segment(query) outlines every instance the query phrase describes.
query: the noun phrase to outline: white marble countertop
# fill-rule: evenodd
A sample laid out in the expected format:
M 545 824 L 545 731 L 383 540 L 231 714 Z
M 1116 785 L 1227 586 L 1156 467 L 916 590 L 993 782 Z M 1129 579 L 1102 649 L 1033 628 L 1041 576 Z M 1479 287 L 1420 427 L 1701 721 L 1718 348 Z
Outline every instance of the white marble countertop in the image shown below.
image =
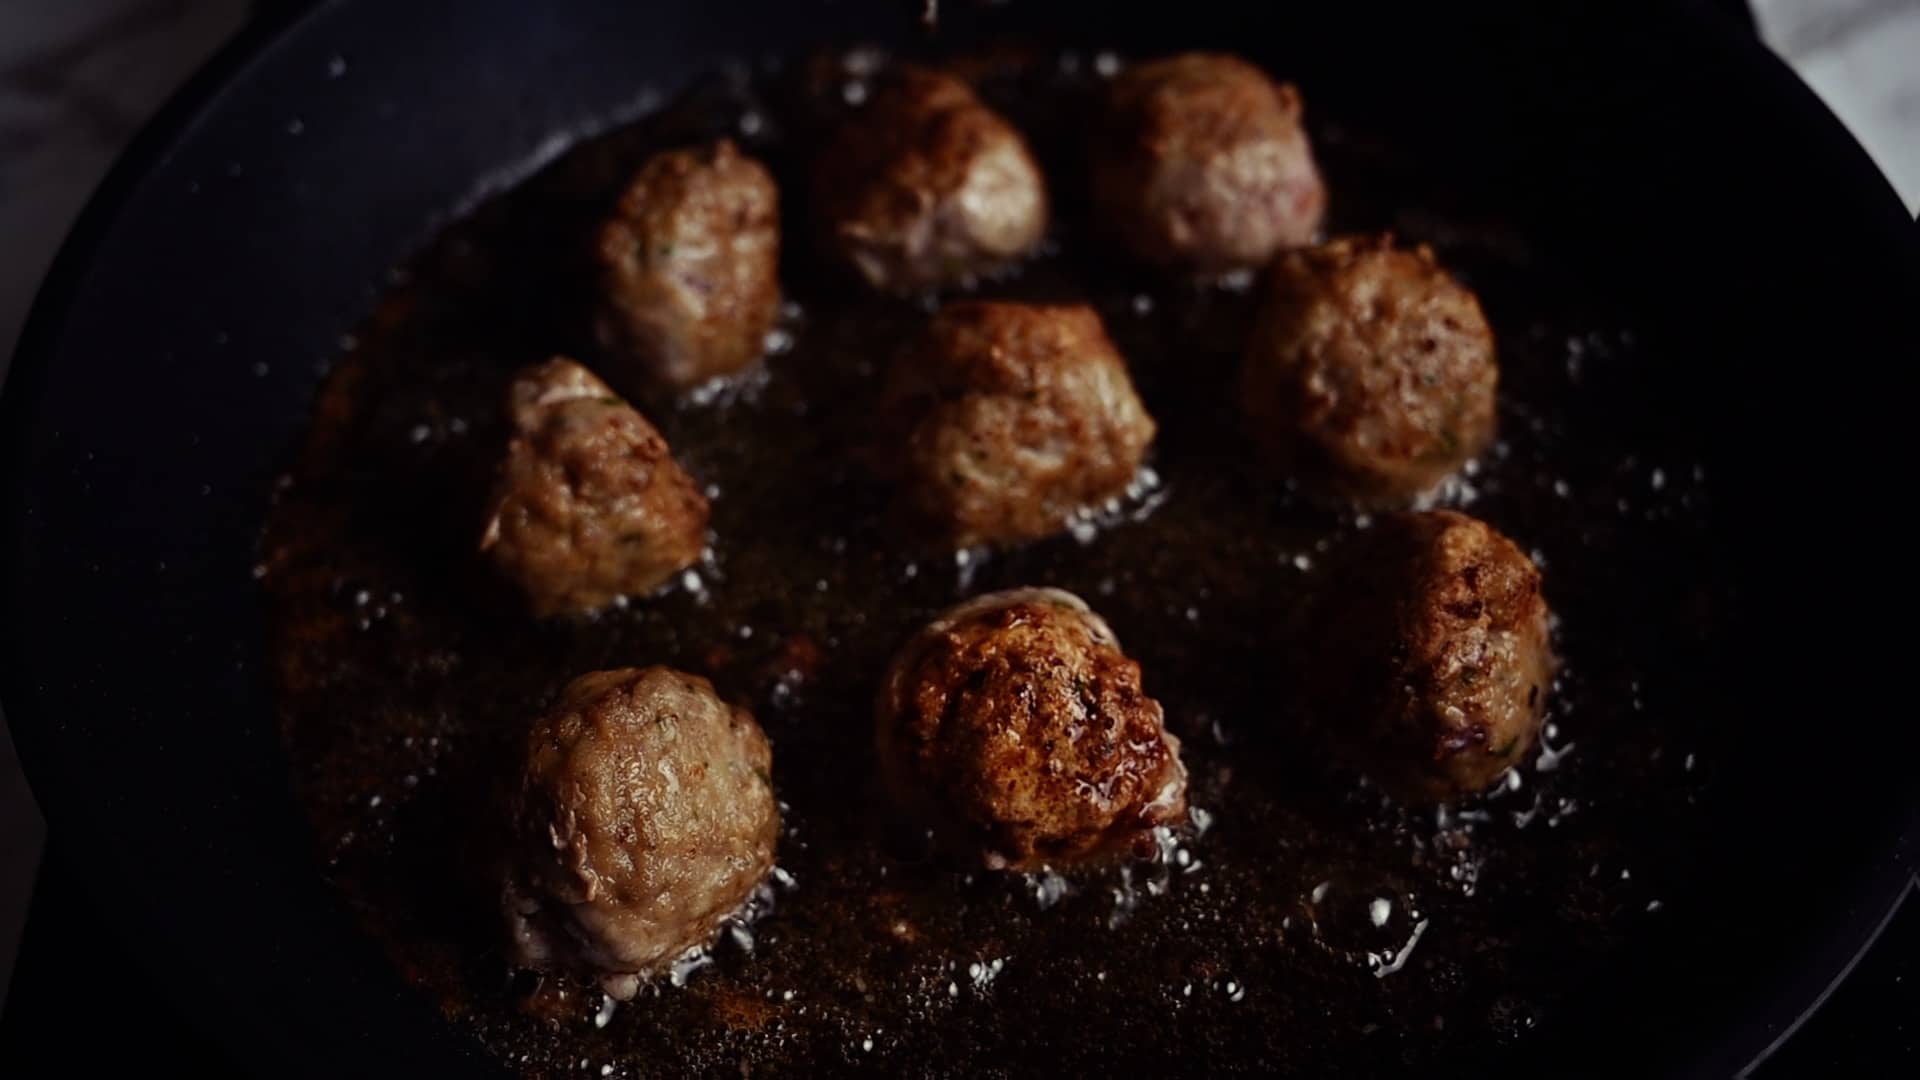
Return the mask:
M 0 3 L 0 381 L 34 291 L 64 234 L 123 144 L 172 90 L 246 18 L 247 0 L 5 0 Z M 1765 38 L 1828 103 L 1876 158 L 1912 211 L 1920 207 L 1920 0 L 1752 0 Z M 0 1007 L 4 1006 L 11 961 L 38 862 L 43 830 L 0 716 Z

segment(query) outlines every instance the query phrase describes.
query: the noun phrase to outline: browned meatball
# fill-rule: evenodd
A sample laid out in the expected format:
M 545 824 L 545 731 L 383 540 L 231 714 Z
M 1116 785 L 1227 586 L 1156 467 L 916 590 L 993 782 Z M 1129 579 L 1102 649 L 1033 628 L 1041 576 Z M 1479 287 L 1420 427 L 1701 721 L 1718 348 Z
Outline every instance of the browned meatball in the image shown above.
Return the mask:
M 1388 514 L 1360 536 L 1344 557 L 1317 620 L 1322 638 L 1314 653 L 1313 710 L 1334 747 L 1388 791 L 1407 801 L 1432 802 L 1470 795 L 1488 788 L 1533 745 L 1546 704 L 1554 664 L 1539 571 L 1514 543 L 1484 523 L 1454 511 Z
M 889 454 L 889 465 L 898 470 L 904 500 L 918 518 L 955 544 L 1012 543 L 1046 536 L 1062 529 L 1077 509 L 1120 495 L 1132 480 L 1157 429 L 1133 387 L 1125 364 L 1093 309 L 1083 305 L 1046 306 L 993 302 L 965 302 L 946 306 L 931 320 L 924 339 L 900 358 L 890 373 L 883 404 L 887 424 L 903 444 Z
M 772 868 L 780 817 L 770 781 L 771 753 L 763 733 L 749 713 L 721 702 L 708 680 L 659 666 L 589 673 L 574 680 L 529 733 L 517 786 L 508 797 L 508 847 L 502 897 L 514 961 L 527 968 L 564 970 L 599 979 L 614 998 L 630 998 L 643 977 L 659 972 L 685 950 L 708 941 L 724 919 L 739 908 Z
M 870 101 L 843 124 L 821 154 L 814 178 L 815 212 L 825 251 L 878 290 L 901 293 L 962 284 L 1032 251 L 1041 242 L 1047 223 L 1047 200 L 1042 176 L 1019 132 L 980 101 L 966 84 L 947 75 L 908 66 L 890 71 L 877 81 Z
M 1164 729 L 1162 707 L 1141 688 L 1141 667 L 1123 654 L 1109 626 L 1075 595 L 1054 589 L 1020 589 L 977 597 L 942 614 L 919 633 L 893 661 L 877 704 L 876 746 L 885 781 L 896 801 L 933 827 L 950 847 L 982 856 L 988 868 L 1032 869 L 1044 864 L 1063 865 L 1130 850 L 1151 851 L 1151 829 L 1184 819 L 1186 778 L 1177 739 Z
M 1439 266 L 1429 248 L 1399 249 L 1383 237 L 1339 239 L 1318 248 L 1284 254 L 1274 264 L 1265 304 L 1244 359 L 1241 384 L 1242 406 L 1273 461 L 1312 494 L 1367 505 L 1406 504 L 1426 494 L 1486 448 L 1495 434 L 1498 373 L 1492 332 L 1475 296 Z
M 1291 84 L 1276 84 L 1261 70 L 1229 55 L 1190 53 L 1137 65 L 1118 76 L 1111 85 L 1105 116 L 1092 144 L 1094 211 L 1101 227 L 1137 260 L 1171 270 L 1214 273 L 1262 265 L 1278 250 L 1311 243 L 1324 213 L 1326 196 L 1302 123 L 1302 98 Z
M 597 328 L 600 341 L 610 352 L 636 361 L 646 382 L 678 389 L 739 370 L 759 358 L 780 305 L 778 192 L 768 171 L 723 138 L 709 146 L 658 153 L 645 164 L 621 196 L 613 216 L 600 227 L 597 250 L 602 294 Z
M 507 404 L 512 433 L 496 485 L 492 514 L 479 545 L 501 573 L 521 589 L 536 617 L 592 611 L 625 596 L 649 592 L 700 558 L 710 507 L 690 476 L 677 464 L 660 432 L 587 369 L 564 357 L 522 371 L 510 387 Z

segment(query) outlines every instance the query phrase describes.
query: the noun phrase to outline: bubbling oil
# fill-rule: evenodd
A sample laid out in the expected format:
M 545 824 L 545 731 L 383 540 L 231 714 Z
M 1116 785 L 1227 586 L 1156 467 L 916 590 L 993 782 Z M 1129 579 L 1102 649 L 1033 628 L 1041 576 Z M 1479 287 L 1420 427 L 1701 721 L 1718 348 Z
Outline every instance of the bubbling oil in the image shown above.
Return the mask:
M 808 256 L 802 237 L 806 133 L 858 100 L 883 57 L 859 50 L 829 64 L 810 97 L 803 64 L 737 70 L 698 86 L 679 104 L 497 176 L 343 343 L 299 462 L 277 494 L 257 572 L 273 602 L 283 726 L 296 789 L 311 814 L 321 865 L 414 982 L 505 1064 L 532 1077 L 817 1069 L 928 1073 L 1135 1068 L 1318 1076 L 1464 1068 L 1523 1038 L 1628 937 L 1684 895 L 1693 806 L 1705 789 L 1713 630 L 1720 606 L 1708 532 L 1709 486 L 1687 433 L 1620 424 L 1663 360 L 1653 341 L 1490 212 L 1332 123 L 1314 132 L 1344 230 L 1389 227 L 1426 242 L 1481 295 L 1501 341 L 1501 439 L 1437 497 L 1509 532 L 1543 567 L 1563 667 L 1539 749 L 1482 799 L 1436 809 L 1406 808 L 1316 757 L 1305 732 L 1340 718 L 1298 716 L 1282 660 L 1311 639 L 1301 601 L 1328 581 L 1328 556 L 1372 520 L 1308 505 L 1259 465 L 1234 421 L 1233 378 L 1258 289 L 1145 282 L 1107 260 L 1066 205 L 1044 255 L 981 293 L 1034 300 L 1085 299 L 1101 312 L 1162 432 L 1128 496 L 1083 514 L 1058 538 L 1002 552 L 927 550 L 893 530 L 881 491 L 862 467 L 883 368 L 929 307 L 842 292 Z M 583 235 L 623 180 L 652 149 L 725 131 L 770 165 L 788 195 L 787 307 L 753 376 L 644 406 L 714 503 L 713 532 L 703 560 L 661 590 L 588 618 L 535 626 L 472 562 L 475 510 L 504 431 L 495 407 L 513 369 L 560 351 L 592 358 L 578 313 L 587 282 L 562 237 Z M 512 977 L 502 948 L 486 811 L 520 731 L 575 674 L 656 661 L 699 672 L 752 709 L 771 738 L 784 824 L 775 872 L 740 917 L 621 1007 L 584 980 Z M 1190 771 L 1190 820 L 1136 864 L 1001 875 L 938 862 L 878 792 L 869 742 L 874 684 L 898 643 L 938 611 L 979 591 L 1033 584 L 1077 591 L 1111 622 L 1165 710 Z M 974 66 L 1056 175 L 1086 97 L 1122 65 L 1112 52 L 1084 51 Z

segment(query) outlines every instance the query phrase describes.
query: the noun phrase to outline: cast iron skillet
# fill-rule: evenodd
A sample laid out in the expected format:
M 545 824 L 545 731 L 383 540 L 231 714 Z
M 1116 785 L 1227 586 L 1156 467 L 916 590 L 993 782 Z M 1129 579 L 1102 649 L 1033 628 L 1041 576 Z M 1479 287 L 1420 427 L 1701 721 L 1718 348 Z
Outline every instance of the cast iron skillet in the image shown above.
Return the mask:
M 903 4 L 591 1 L 555 4 L 340 1 L 295 20 L 253 27 L 172 103 L 119 165 L 60 257 L 25 334 L 1 411 L 0 690 L 41 804 L 110 920 L 130 969 L 98 976 L 123 995 L 164 994 L 245 1066 L 268 1072 L 442 1075 L 492 1069 L 401 985 L 319 878 L 286 784 L 263 661 L 263 616 L 249 570 L 271 483 L 297 441 L 324 364 L 399 262 L 466 200 L 508 179 L 551 138 L 618 111 L 643 85 L 669 90 L 720 60 L 855 38 L 910 45 L 920 32 Z M 1250 55 L 1503 195 L 1522 219 L 1680 339 L 1682 360 L 1623 423 L 1685 420 L 1706 433 L 1722 544 L 1740 596 L 1732 640 L 1745 675 L 1725 687 L 1712 846 L 1699 852 L 1702 885 L 1507 1064 L 1564 1073 L 1636 1067 L 1704 1075 L 1736 1072 L 1775 1042 L 1864 943 L 1911 878 L 1915 821 L 1899 623 L 1909 596 L 1898 465 L 1908 462 L 1903 385 L 1915 354 L 1920 253 L 1897 198 L 1840 126 L 1766 50 L 1713 15 L 1681 4 L 1436 14 L 1340 4 L 1340 14 L 1222 3 L 1140 6 L 1056 2 L 949 12 L 943 33 L 960 37 L 1013 27 L 1040 37 L 1151 52 L 1210 44 Z

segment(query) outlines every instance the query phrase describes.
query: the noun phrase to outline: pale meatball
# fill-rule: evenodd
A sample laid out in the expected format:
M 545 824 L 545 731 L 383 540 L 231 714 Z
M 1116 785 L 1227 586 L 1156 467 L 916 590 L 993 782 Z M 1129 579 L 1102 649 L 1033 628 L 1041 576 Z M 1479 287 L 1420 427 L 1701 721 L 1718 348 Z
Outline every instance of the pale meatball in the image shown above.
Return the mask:
M 771 752 L 765 736 L 748 711 L 722 703 L 708 680 L 659 666 L 589 673 L 574 680 L 527 735 L 517 784 L 509 796 L 503 902 L 513 960 L 523 967 L 569 972 L 598 980 L 614 998 L 631 998 L 641 979 L 661 971 L 686 950 L 708 941 L 771 871 L 780 822 L 770 778 Z
M 1166 270 L 1210 274 L 1263 265 L 1276 251 L 1312 243 L 1325 211 L 1326 193 L 1303 128 L 1301 96 L 1291 84 L 1275 84 L 1262 70 L 1229 55 L 1189 53 L 1134 66 L 1114 79 L 1091 153 L 1094 212 L 1102 230 L 1137 260 Z
M 1055 589 L 1020 589 L 977 597 L 944 613 L 917 634 L 893 661 L 877 703 L 876 747 L 885 782 L 897 803 L 933 829 L 944 845 L 997 869 L 1066 865 L 1123 853 L 1151 854 L 1153 829 L 1184 821 L 1186 780 L 1177 739 L 1164 728 L 1162 707 L 1142 690 L 1140 666 L 1124 654 L 1108 625 L 1075 595 Z
M 707 146 L 660 153 L 649 159 L 624 191 L 611 218 L 600 227 L 597 249 L 601 293 L 597 333 L 609 354 L 635 364 L 643 382 L 678 390 L 737 371 L 760 358 L 781 303 L 778 269 L 780 242 L 778 191 L 769 172 L 725 138 Z
M 1428 493 L 1488 447 L 1496 431 L 1497 370 L 1494 336 L 1475 296 L 1438 265 L 1430 248 L 1400 249 L 1383 237 L 1339 239 L 1315 249 L 1286 253 L 1275 262 L 1262 311 L 1243 362 L 1240 397 L 1251 428 L 1275 465 L 1313 495 L 1365 505 L 1405 505 Z
M 896 437 L 886 456 L 915 519 L 955 545 L 1018 543 L 1059 532 L 1079 509 L 1122 495 L 1133 479 L 1157 430 L 1133 386 L 1124 362 L 1093 309 L 1083 305 L 1049 306 L 994 302 L 967 302 L 947 305 L 931 321 L 923 339 L 895 362 L 883 397 L 884 424 Z
M 1549 615 L 1536 566 L 1512 541 L 1481 521 L 1452 511 L 1387 514 L 1353 541 L 1320 603 L 1313 675 L 1313 713 L 1336 751 L 1399 799 L 1421 804 L 1481 793 L 1527 754 L 1538 733 L 1555 667 L 1549 639 Z
M 965 284 L 1035 250 L 1047 226 L 1047 198 L 1041 173 L 1021 136 L 1008 122 L 981 102 L 967 84 L 943 74 L 908 66 L 892 70 L 876 79 L 870 100 L 845 121 L 820 156 L 814 176 L 815 213 L 825 252 L 877 290 L 900 293 Z
M 535 617 L 594 611 L 624 596 L 648 593 L 699 558 L 705 546 L 709 506 L 693 479 L 678 465 L 661 433 L 586 368 L 564 357 L 522 371 L 509 389 L 507 407 L 511 433 L 480 547 L 502 575 L 520 589 Z

